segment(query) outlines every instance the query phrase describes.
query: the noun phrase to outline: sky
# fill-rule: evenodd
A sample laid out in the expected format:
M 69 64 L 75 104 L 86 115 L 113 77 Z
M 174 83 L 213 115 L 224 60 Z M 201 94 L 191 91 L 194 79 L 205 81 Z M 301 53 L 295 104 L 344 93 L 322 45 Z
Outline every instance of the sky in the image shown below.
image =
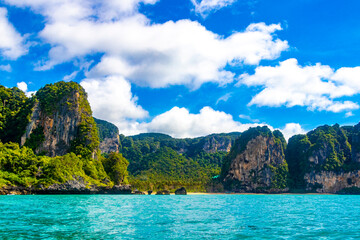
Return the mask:
M 243 131 L 253 126 L 267 125 L 272 129 L 280 129 L 287 139 L 294 134 L 303 133 L 325 124 L 355 125 L 359 122 L 360 90 L 360 0 L 337 1 L 331 0 L 105 0 L 0 0 L 0 84 L 9 87 L 17 86 L 30 96 L 46 84 L 62 81 L 74 81 L 80 83 L 88 93 L 88 98 L 95 117 L 114 123 L 125 136 L 148 132 L 161 132 L 178 138 L 203 136 L 213 133 Z

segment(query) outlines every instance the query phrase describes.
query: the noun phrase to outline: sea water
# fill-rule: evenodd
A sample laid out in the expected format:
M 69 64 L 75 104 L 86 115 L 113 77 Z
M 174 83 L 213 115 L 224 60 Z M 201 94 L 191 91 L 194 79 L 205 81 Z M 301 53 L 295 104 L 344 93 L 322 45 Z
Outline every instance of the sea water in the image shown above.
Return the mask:
M 113 195 L 64 195 L 42 196 L 0 196 L 0 239 L 172 239 L 360 239 L 360 196 L 322 195 L 217 195 L 157 196 Z

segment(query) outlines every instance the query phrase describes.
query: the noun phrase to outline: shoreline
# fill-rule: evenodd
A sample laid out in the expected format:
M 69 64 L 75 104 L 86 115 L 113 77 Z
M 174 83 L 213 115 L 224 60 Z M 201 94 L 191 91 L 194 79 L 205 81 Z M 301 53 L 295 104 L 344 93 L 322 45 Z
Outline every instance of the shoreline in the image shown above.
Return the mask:
M 210 193 L 192 192 L 188 192 L 187 195 L 343 195 L 345 194 L 327 193 Z

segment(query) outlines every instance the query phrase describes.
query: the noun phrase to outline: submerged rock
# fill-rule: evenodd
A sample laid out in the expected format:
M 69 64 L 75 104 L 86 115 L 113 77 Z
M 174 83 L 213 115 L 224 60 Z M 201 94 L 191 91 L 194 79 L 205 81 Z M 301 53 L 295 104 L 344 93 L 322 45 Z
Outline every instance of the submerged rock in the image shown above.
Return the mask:
M 170 195 L 170 191 L 166 190 L 159 190 L 161 191 L 157 191 L 156 195 Z
M 182 188 L 176 190 L 175 193 L 175 195 L 187 195 L 187 192 L 185 188 L 184 187 L 180 187 Z
M 31 188 L 16 186 L 5 186 L 7 187 L 0 188 L 0 195 L 29 195 L 33 193 L 33 189 Z
M 136 190 L 137 191 L 132 192 L 133 195 L 146 195 L 144 192 Z

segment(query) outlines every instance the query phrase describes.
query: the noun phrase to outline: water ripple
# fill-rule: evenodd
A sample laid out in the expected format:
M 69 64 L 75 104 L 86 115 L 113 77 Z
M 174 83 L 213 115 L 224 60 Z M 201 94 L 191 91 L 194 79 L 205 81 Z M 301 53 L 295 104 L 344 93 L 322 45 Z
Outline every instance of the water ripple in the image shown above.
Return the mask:
M 204 195 L 182 196 L 123 196 L 119 195 L 69 196 L 0 196 L 0 239 L 132 239 L 281 239 L 360 239 L 360 196 L 312 195 Z

